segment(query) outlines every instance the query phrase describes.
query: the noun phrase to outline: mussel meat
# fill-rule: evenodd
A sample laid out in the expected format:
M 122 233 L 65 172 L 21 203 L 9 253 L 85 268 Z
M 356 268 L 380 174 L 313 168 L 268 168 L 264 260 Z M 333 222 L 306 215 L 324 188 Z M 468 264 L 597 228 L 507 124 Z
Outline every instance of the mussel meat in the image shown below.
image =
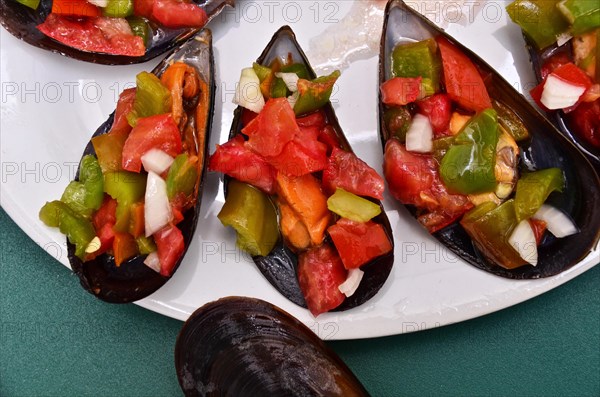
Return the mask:
M 0 0 L 0 23 L 10 34 L 36 47 L 76 59 L 88 62 L 110 65 L 121 65 L 145 62 L 167 52 L 196 34 L 201 29 L 193 28 L 185 28 L 171 29 L 162 27 L 153 22 L 147 22 L 148 30 L 145 35 L 146 39 L 145 46 L 145 54 L 140 56 L 115 55 L 104 53 L 83 51 L 57 41 L 47 36 L 36 27 L 43 23 L 51 12 L 53 0 L 41 0 L 36 9 L 29 8 L 16 0 Z M 216 16 L 227 6 L 234 6 L 236 0 L 202 0 L 196 2 L 206 13 L 209 21 Z
M 433 236 L 470 264 L 499 276 L 516 279 L 527 279 L 553 276 L 573 266 L 588 255 L 597 255 L 596 247 L 600 233 L 600 216 L 597 203 L 600 198 L 600 182 L 594 168 L 582 153 L 520 95 L 496 72 L 479 57 L 399 0 L 392 0 L 387 5 L 382 36 L 379 70 L 379 81 L 381 88 L 379 111 L 380 136 L 387 157 L 386 147 L 400 147 L 412 163 L 401 162 L 404 172 L 413 172 L 412 186 L 426 186 L 426 179 L 416 179 L 419 173 L 432 171 L 432 178 L 442 178 L 444 195 L 435 190 L 430 196 L 424 187 L 413 199 L 402 200 L 413 216 L 429 229 Z M 508 215 L 516 212 L 503 204 L 511 201 L 515 175 L 538 175 L 534 171 L 550 169 L 560 179 L 564 179 L 564 188 L 548 196 L 548 203 L 571 217 L 579 232 L 564 238 L 556 238 L 548 232 L 539 240 L 535 260 L 525 258 L 512 242 L 517 258 L 538 265 L 499 266 L 500 261 L 491 260 L 494 248 L 479 240 L 471 228 L 469 234 L 461 224 L 467 225 L 484 213 L 492 214 L 491 208 L 498 208 L 497 215 L 506 209 Z M 398 79 L 399 70 L 415 60 L 414 58 L 394 64 L 393 50 L 403 43 L 402 57 L 409 53 L 432 54 L 432 62 L 426 61 L 416 67 L 426 66 L 417 83 L 426 88 L 425 78 L 439 79 L 438 85 L 445 83 L 446 93 L 429 96 L 418 89 L 414 93 L 419 101 L 412 99 L 394 117 L 396 124 L 390 124 L 390 104 L 390 98 L 385 98 L 383 84 Z M 461 90 L 451 86 L 462 78 L 458 75 L 450 82 L 440 77 L 441 73 L 447 73 L 446 65 L 434 64 L 440 50 L 443 62 L 445 52 L 458 59 L 466 56 L 472 65 L 469 70 L 463 68 L 459 74 L 465 76 L 472 71 L 471 87 L 463 88 L 469 95 L 449 100 L 448 116 L 453 110 L 448 136 L 431 140 L 431 129 L 436 127 L 426 108 L 437 100 L 445 106 L 442 98 L 435 95 L 451 97 Z M 525 127 L 525 135 L 501 142 L 503 133 L 496 135 L 493 152 L 478 152 L 472 142 L 485 149 L 485 120 L 496 120 L 497 113 L 499 124 L 490 131 L 501 131 L 511 123 Z M 491 183 L 493 199 L 479 196 L 476 200 L 464 201 L 471 187 L 459 184 L 468 181 L 481 184 L 476 188 L 485 193 L 485 185 Z M 417 125 L 416 119 L 429 119 L 429 138 L 413 140 L 421 132 L 428 130 Z M 463 164 L 460 155 L 466 154 L 467 150 L 479 156 L 471 169 Z M 507 245 L 515 225 L 507 221 L 506 227 L 510 234 L 497 237 Z M 403 121 L 412 119 L 413 132 L 397 128 Z M 442 207 L 441 214 L 427 209 L 432 203 Z M 458 178 L 455 170 L 464 170 L 471 179 Z M 481 234 L 504 229 L 499 226 L 486 230 L 478 229 Z M 444 208 L 456 209 L 461 203 L 465 204 L 454 214 Z M 407 150 L 410 133 L 412 142 L 413 152 Z M 478 97 L 479 84 L 487 94 Z M 501 113 L 509 114 L 504 126 Z M 403 80 L 408 86 L 418 79 Z M 483 171 L 490 169 L 491 176 L 486 178 Z M 431 86 L 437 83 L 430 79 L 426 83 Z M 485 155 L 492 160 L 486 165 Z M 400 143 L 406 138 L 406 147 Z M 499 173 L 507 179 L 498 178 Z M 463 216 L 468 209 L 475 208 Z M 398 198 L 398 192 L 391 191 Z M 436 201 L 440 197 L 446 201 Z M 409 89 L 403 92 L 410 95 Z
M 323 238 L 325 231 L 329 226 L 329 236 L 331 236 L 333 220 L 327 206 L 322 205 L 333 192 L 326 193 L 325 184 L 321 187 L 321 172 L 303 170 L 297 174 L 287 174 L 286 168 L 295 167 L 296 161 L 287 157 L 283 160 L 285 167 L 281 166 L 270 160 L 265 165 L 269 171 L 273 165 L 274 177 L 270 180 L 275 187 L 269 192 L 269 188 L 263 189 L 271 198 L 265 200 L 276 200 L 279 208 L 279 215 L 273 214 L 273 219 L 279 216 L 281 229 L 285 238 L 280 236 L 274 247 L 269 247 L 265 253 L 253 254 L 253 260 L 262 273 L 275 288 L 291 301 L 303 307 L 307 306 L 299 280 L 302 280 L 303 256 L 307 258 L 311 252 L 318 252 L 313 256 L 324 255 L 319 258 L 339 257 L 329 239 L 336 243 L 336 248 L 343 261 L 344 258 L 334 237 L 326 237 L 324 243 Z M 346 310 L 361 305 L 376 294 L 384 284 L 391 270 L 394 261 L 392 231 L 388 220 L 380 201 L 375 199 L 371 194 L 368 205 L 376 207 L 378 214 L 371 221 L 363 220 L 360 225 L 372 226 L 378 229 L 378 236 L 385 240 L 387 250 L 372 256 L 359 266 L 364 273 L 357 290 L 344 299 L 342 294 L 338 291 L 336 285 L 331 295 L 335 295 L 337 300 L 335 304 L 328 305 L 328 309 L 314 309 L 316 305 L 307 305 L 314 315 L 337 307 L 333 310 Z M 323 161 L 322 168 L 315 167 L 314 170 L 323 170 L 326 164 L 331 164 L 335 152 L 343 156 L 352 157 L 356 164 L 360 162 L 364 173 L 359 172 L 361 178 L 368 180 L 367 175 L 372 175 L 377 182 L 382 194 L 383 190 L 383 180 L 369 167 L 354 155 L 348 142 L 344 135 L 327 96 L 326 103 L 321 103 L 314 109 L 308 112 L 309 116 L 300 113 L 295 119 L 294 112 L 298 108 L 293 104 L 295 110 L 288 106 L 285 98 L 279 98 L 274 95 L 269 99 L 264 107 L 265 110 L 272 104 L 279 103 L 282 109 L 286 108 L 291 112 L 290 123 L 295 124 L 296 120 L 300 120 L 300 116 L 307 118 L 314 117 L 322 120 L 326 127 L 320 126 L 321 132 L 326 128 L 329 134 L 327 140 L 332 143 L 329 147 L 314 136 L 315 144 L 329 149 L 327 153 L 323 150 L 321 158 Z M 312 232 L 311 226 L 306 226 L 311 232 L 305 232 L 304 236 L 308 237 L 303 240 L 308 242 L 299 249 L 299 244 L 294 244 L 289 236 L 293 233 L 294 227 L 289 235 L 285 233 L 282 219 L 288 216 L 282 212 L 288 209 L 283 206 L 293 207 L 286 192 L 293 190 L 298 192 L 297 194 L 311 197 L 309 191 L 294 187 L 288 190 L 286 186 L 290 186 L 297 182 L 282 182 L 280 178 L 288 178 L 289 175 L 292 181 L 309 178 L 312 186 L 318 185 L 311 192 L 317 191 L 318 200 L 312 201 L 320 204 L 313 205 L 305 212 L 320 211 L 324 207 L 325 214 L 316 221 L 319 237 L 311 242 L 312 235 L 308 236 Z M 298 84 L 300 88 L 300 82 L 315 79 L 316 75 L 310 66 L 308 60 L 296 41 L 294 33 L 289 27 L 285 26 L 275 33 L 272 39 L 255 64 L 256 69 L 266 69 L 279 62 L 292 67 L 297 66 L 306 73 L 305 80 L 301 79 Z M 233 123 L 230 132 L 228 145 L 235 140 L 239 146 L 244 145 L 244 139 L 241 131 L 245 127 L 250 125 L 247 115 L 249 111 L 240 106 L 235 110 Z M 217 164 L 216 156 L 223 147 L 219 147 L 211 159 L 210 166 L 212 170 L 219 170 L 233 177 L 237 177 L 218 167 L 213 165 L 213 158 Z M 330 268 L 341 268 L 340 272 L 330 271 L 337 276 L 342 273 L 347 273 L 341 263 Z M 226 193 L 231 185 L 232 178 L 225 176 L 225 183 Z M 363 242 L 376 240 L 375 234 L 369 234 L 367 239 L 363 239 Z M 353 175 L 348 167 L 340 172 L 346 175 Z M 363 197 L 363 193 L 355 193 L 361 196 L 351 195 L 367 202 Z M 336 294 L 342 295 L 342 301 L 341 305 Z M 296 200 L 296 202 L 304 200 L 308 203 L 312 198 Z M 237 168 L 243 169 L 242 163 L 238 163 Z M 369 252 L 377 252 L 377 247 Z M 303 223 L 301 228 L 307 231 Z M 258 156 L 251 153 L 247 156 Z M 266 155 L 260 158 L 269 159 Z M 322 172 L 324 176 L 328 168 Z M 258 173 L 265 176 L 266 172 Z M 366 181 L 363 186 L 369 186 Z M 326 263 L 325 259 L 319 263 Z M 349 268 L 344 262 L 344 267 Z M 323 83 L 326 80 L 318 80 Z M 360 243 L 367 247 L 366 243 Z M 297 225 L 303 221 L 293 224 Z M 300 99 L 295 103 L 300 103 Z M 318 250 L 323 247 L 323 251 Z M 314 274 L 319 274 L 316 270 Z M 358 179 L 358 175 L 354 176 Z
M 99 172 L 102 166 L 102 174 L 95 176 L 103 179 L 99 193 L 102 204 L 98 210 L 87 215 L 82 211 L 73 215 L 74 206 L 69 203 L 78 202 L 72 192 L 63 194 L 61 201 L 46 203 L 39 216 L 49 225 L 48 218 L 52 216 L 52 205 L 69 212 L 71 225 L 63 225 L 63 218 L 50 226 L 60 226 L 62 232 L 67 234 L 68 255 L 71 267 L 85 289 L 100 299 L 112 303 L 126 303 L 141 299 L 153 293 L 167 282 L 180 264 L 191 242 L 198 220 L 208 145 L 214 102 L 214 68 L 211 31 L 204 29 L 165 59 L 150 74 L 143 72 L 147 82 L 170 87 L 161 89 L 162 98 L 168 100 L 170 112 L 138 119 L 135 129 L 130 131 L 128 117 L 138 111 L 138 101 L 148 108 L 156 103 L 154 98 L 145 97 L 145 102 L 131 89 L 123 93 L 121 99 L 133 93 L 130 103 L 132 111 L 123 111 L 120 102 L 115 112 L 95 131 L 81 158 L 94 161 Z M 146 170 L 156 170 L 146 173 L 123 171 L 120 150 L 117 161 L 111 162 L 119 141 L 124 149 L 148 120 L 161 120 L 153 128 L 177 135 L 172 139 L 162 134 L 168 145 L 157 144 L 160 150 L 139 147 L 133 150 L 143 154 L 142 161 Z M 149 206 L 150 176 L 155 180 L 155 186 L 162 183 L 164 190 L 157 188 L 153 194 L 153 208 L 169 207 L 160 215 L 158 210 L 150 215 L 169 218 L 150 222 L 145 206 Z M 96 236 L 89 244 L 84 241 L 85 253 L 76 241 L 70 241 L 74 234 L 87 228 Z M 75 187 L 86 185 L 82 162 L 77 173 Z M 169 160 L 168 153 L 176 141 L 178 148 Z M 158 152 L 158 156 L 144 158 L 148 150 Z M 124 124 L 124 144 L 119 138 Z M 120 204 L 128 216 L 120 216 Z M 164 75 L 167 79 L 162 82 L 155 77 Z M 151 90 L 145 90 L 146 95 L 154 95 Z M 134 208 L 142 210 L 137 217 Z M 150 232 L 148 227 L 154 227 L 157 232 Z M 179 100 L 175 99 L 175 92 L 179 92 Z M 155 130 L 148 132 L 158 137 Z M 146 159 L 155 165 L 147 165 Z M 118 171 L 106 171 L 109 167 Z M 148 262 L 151 254 L 154 262 Z M 145 137 L 140 142 L 148 142 Z
M 338 396 L 367 396 L 368 393 L 351 371 L 312 331 L 286 312 L 262 300 L 240 297 L 228 297 L 207 304 L 195 311 L 186 322 L 179 334 L 175 348 L 175 364 L 180 386 L 186 396 L 313 396 L 317 395 Z

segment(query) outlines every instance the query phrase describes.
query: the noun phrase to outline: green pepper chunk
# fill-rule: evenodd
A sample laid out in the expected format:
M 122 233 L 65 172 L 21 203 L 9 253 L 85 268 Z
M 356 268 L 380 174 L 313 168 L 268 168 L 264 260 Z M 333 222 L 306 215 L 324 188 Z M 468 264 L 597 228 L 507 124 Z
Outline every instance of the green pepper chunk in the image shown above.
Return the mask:
M 104 191 L 117 201 L 116 218 L 116 223 L 113 229 L 119 232 L 127 233 L 129 229 L 131 206 L 135 203 L 141 201 L 144 197 L 146 185 L 146 175 L 124 171 L 117 171 L 104 174 Z
M 327 199 L 327 203 L 328 209 L 340 216 L 357 222 L 367 222 L 382 212 L 380 206 L 366 199 L 346 191 L 343 189 L 337 188 L 335 193 Z
M 60 201 L 66 204 L 74 211 L 85 218 L 89 219 L 94 211 L 90 208 L 87 208 L 85 204 L 85 188 L 83 184 L 79 182 L 75 181 L 71 181 L 64 191 L 61 197 Z
M 166 181 L 167 189 L 167 193 L 170 200 L 174 198 L 178 193 L 182 193 L 186 196 L 190 196 L 193 192 L 195 187 L 198 175 L 197 164 L 196 166 L 197 161 L 190 161 L 188 154 L 180 154 L 175 159 L 169 170 Z
M 412 117 L 408 109 L 402 105 L 398 107 L 391 107 L 385 110 L 384 115 L 384 121 L 390 135 L 391 136 L 398 138 L 400 142 L 404 143 L 406 139 L 406 133 L 410 127 Z
M 16 0 L 17 2 L 26 6 L 34 10 L 38 8 L 40 1 L 41 0 Z
M 449 189 L 462 194 L 480 193 L 494 191 L 496 187 L 495 171 L 496 147 L 499 137 L 496 113 L 493 109 L 486 109 L 472 117 L 455 138 L 455 142 L 447 151 L 440 164 L 440 175 L 444 183 Z
M 106 7 L 105 6 L 102 10 L 103 15 L 107 17 L 124 18 L 133 15 L 133 0 L 109 0 Z
M 492 99 L 494 110 L 496 110 L 499 123 L 510 136 L 517 142 L 525 140 L 529 138 L 529 133 L 522 121 L 513 110 L 500 102 Z
M 514 200 L 511 199 L 498 206 L 490 202 L 483 203 L 473 209 L 464 216 L 460 222 L 463 227 L 467 232 L 477 246 L 485 256 L 504 268 L 510 269 L 518 267 L 526 264 L 519 254 L 507 241 L 518 223 L 515 215 Z
M 276 98 L 287 97 L 289 92 L 287 87 L 285 83 L 282 78 L 276 77 L 275 76 L 271 89 L 271 93 L 270 91 L 271 98 Z
M 272 75 L 273 72 L 272 72 L 271 68 L 261 65 L 255 62 L 253 64 L 253 69 L 257 75 L 261 83 Z
M 157 247 L 152 237 L 147 237 L 143 235 L 141 236 L 140 236 L 135 239 L 138 247 L 139 253 L 142 255 L 147 255 L 157 250 Z
M 523 174 L 517 182 L 515 200 L 515 208 L 517 221 L 527 219 L 534 215 L 553 191 L 557 191 L 562 192 L 564 185 L 564 179 L 562 171 L 557 168 L 550 168 L 533 172 Z
M 297 117 L 298 116 L 310 113 L 324 106 L 329 100 L 335 83 L 341 74 L 339 70 L 336 70 L 329 75 L 319 77 L 311 81 L 304 79 L 299 79 L 298 84 L 298 89 L 299 97 L 294 107 L 294 111 Z
M 437 45 L 434 38 L 421 41 L 421 42 L 400 44 L 393 49 L 392 56 L 392 72 L 395 77 L 423 77 L 422 85 L 426 92 L 430 95 L 438 91 L 439 87 L 441 71 L 441 60 L 437 52 Z
M 454 144 L 455 140 L 454 136 L 449 136 L 441 138 L 434 139 L 432 143 L 432 150 L 434 158 L 440 162 L 443 158 L 447 152 L 450 147 Z
M 60 201 L 52 201 L 45 204 L 40 211 L 39 216 L 42 221 L 47 225 L 53 227 L 59 227 L 60 232 L 66 235 L 70 243 L 76 246 L 75 255 L 83 260 L 85 257 L 85 250 L 89 244 L 96 235 L 92 223 L 77 213 L 68 205 Z
M 143 71 L 136 76 L 136 94 L 133 109 L 127 116 L 127 120 L 132 127 L 135 127 L 138 119 L 155 115 L 169 113 L 171 112 L 172 103 L 170 91 L 162 84 L 158 77 L 151 73 Z
M 516 0 L 506 7 L 509 15 L 513 22 L 517 23 L 528 37 L 534 42 L 538 49 L 542 49 L 555 43 L 558 35 L 567 31 L 568 27 L 568 23 L 556 6 L 556 1 L 542 0 Z
M 237 232 L 237 246 L 254 256 L 265 256 L 269 254 L 275 245 L 279 238 L 277 215 L 274 205 L 266 194 L 251 186 L 236 180 L 231 180 L 228 186 L 228 191 L 226 201 L 218 216 L 223 225 L 233 227 Z
M 570 32 L 573 35 L 580 35 L 596 28 L 600 27 L 600 6 L 597 1 L 591 0 L 563 0 L 558 2 L 557 8 L 571 25 Z
M 69 206 L 73 210 L 83 217 L 87 218 L 91 217 L 93 211 L 99 209 L 102 204 L 104 196 L 102 171 L 97 159 L 92 155 L 87 155 L 82 158 L 79 170 L 79 181 L 71 181 L 62 194 L 61 201 Z
M 148 24 L 143 18 L 134 16 L 127 19 L 127 21 L 134 35 L 138 36 L 142 38 L 145 45 L 148 43 L 148 38 L 150 34 L 149 29 L 150 29 Z
M 310 76 L 307 68 L 304 64 L 298 63 L 292 63 L 294 64 L 286 65 L 282 66 L 280 71 L 283 73 L 295 73 L 299 78 L 309 80 Z

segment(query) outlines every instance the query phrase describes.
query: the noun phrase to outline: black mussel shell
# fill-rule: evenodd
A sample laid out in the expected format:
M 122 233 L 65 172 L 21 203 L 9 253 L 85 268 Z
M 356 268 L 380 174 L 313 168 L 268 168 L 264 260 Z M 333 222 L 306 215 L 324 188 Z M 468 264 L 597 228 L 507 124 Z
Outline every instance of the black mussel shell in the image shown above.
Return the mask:
M 500 101 L 517 113 L 529 130 L 532 138 L 519 144 L 521 151 L 518 167 L 520 171 L 557 167 L 563 170 L 566 185 L 563 193 L 550 195 L 549 203 L 568 214 L 581 231 L 576 234 L 559 240 L 547 235 L 538 250 L 538 265 L 534 267 L 528 265 L 509 270 L 490 262 L 481 255 L 464 229 L 456 222 L 432 235 L 467 262 L 481 269 L 503 277 L 515 279 L 532 279 L 552 276 L 567 270 L 588 255 L 598 242 L 600 234 L 600 180 L 594 168 L 581 152 L 568 140 L 523 97 L 482 59 L 448 35 L 424 17 L 413 10 L 400 0 L 391 0 L 387 5 L 382 36 L 379 69 L 379 84 L 390 78 L 391 52 L 397 43 L 404 41 L 419 41 L 442 34 L 451 41 L 477 65 L 486 77 L 485 81 L 490 97 Z M 389 137 L 383 118 L 383 106 L 380 99 L 379 108 L 380 135 L 384 146 Z M 409 211 L 416 217 L 416 209 L 408 204 Z
M 289 300 L 302 307 L 306 307 L 305 300 L 297 280 L 297 255 L 290 250 L 281 238 L 269 256 L 258 256 L 253 258 L 255 263 L 262 273 L 273 286 Z M 361 305 L 375 295 L 381 288 L 387 279 L 392 268 L 394 258 L 393 251 L 384 255 L 361 267 L 365 274 L 356 292 L 333 311 L 343 311 Z M 293 62 L 305 64 L 312 79 L 317 77 L 312 69 L 306 56 L 300 47 L 292 30 L 289 26 L 284 26 L 277 31 L 256 62 L 262 65 L 268 65 L 277 58 L 284 60 L 291 54 Z M 328 122 L 334 129 L 344 150 L 352 151 L 350 146 L 342 131 L 332 106 L 329 102 L 324 108 Z M 382 213 L 372 220 L 382 225 L 393 245 L 393 236 L 391 226 L 380 202 L 374 201 L 382 207 Z M 234 118 L 229 137 L 231 138 L 242 131 L 242 108 L 238 107 L 234 112 Z M 226 176 L 225 180 L 226 184 L 228 180 Z
M 566 114 L 561 110 L 547 112 L 548 116 L 562 133 L 568 138 L 588 157 L 598 173 L 600 173 L 600 148 L 594 146 L 581 137 L 571 126 Z M 571 53 L 571 41 L 559 47 L 556 44 L 542 50 L 538 50 L 533 42 L 524 34 L 526 45 L 530 55 L 530 59 L 535 73 L 538 84 L 542 82 L 541 71 L 543 65 L 551 56 L 560 52 Z
M 89 292 L 104 301 L 112 303 L 127 303 L 141 299 L 153 293 L 170 280 L 151 269 L 143 263 L 145 256 L 139 255 L 123 263 L 118 268 L 115 264 L 114 257 L 104 253 L 91 261 L 83 262 L 75 255 L 75 247 L 68 242 L 68 255 L 72 270 L 80 279 L 81 285 Z M 204 29 L 161 62 L 152 72 L 157 75 L 161 75 L 171 62 L 182 61 L 195 67 L 210 88 L 207 121 L 206 131 L 198 131 L 199 153 L 208 154 L 208 137 L 211 127 L 215 93 L 214 66 L 212 43 L 212 35 L 209 29 Z M 207 167 L 207 157 L 205 154 L 201 172 L 196 205 L 184 213 L 184 220 L 177 225 L 184 237 L 185 251 L 173 270 L 173 274 L 180 265 L 191 242 L 198 221 L 203 183 Z M 108 132 L 112 126 L 114 113 L 97 130 L 93 136 L 97 136 Z M 94 148 L 90 140 L 84 151 L 82 157 L 89 154 L 95 154 Z
M 88 62 L 110 65 L 121 65 L 145 62 L 167 52 L 196 34 L 200 30 L 191 28 L 173 29 L 162 28 L 151 22 L 152 36 L 147 46 L 145 55 L 137 57 L 83 51 L 58 42 L 47 36 L 37 29 L 38 25 L 44 22 L 51 11 L 52 5 L 52 0 L 41 0 L 38 8 L 34 10 L 19 3 L 15 0 L 0 0 L 0 23 L 10 34 L 36 47 L 76 59 Z M 236 0 L 195 0 L 197 4 L 205 10 L 210 20 L 216 16 L 227 6 L 234 6 Z
M 205 305 L 193 313 L 184 325 L 178 336 L 175 348 L 175 364 L 180 386 L 186 396 L 346 396 L 368 396 L 368 392 L 336 354 L 307 327 L 287 313 L 265 301 L 242 297 L 228 297 Z

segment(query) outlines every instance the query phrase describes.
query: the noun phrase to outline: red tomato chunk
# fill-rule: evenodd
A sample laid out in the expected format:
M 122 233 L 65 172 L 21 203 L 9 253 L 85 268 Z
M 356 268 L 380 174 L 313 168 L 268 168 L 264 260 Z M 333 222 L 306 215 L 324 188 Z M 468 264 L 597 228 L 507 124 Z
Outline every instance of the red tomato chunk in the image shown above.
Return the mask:
M 348 219 L 342 218 L 334 225 L 328 228 L 328 232 L 333 241 L 336 248 L 346 269 L 357 268 L 380 256 L 390 252 L 393 248 L 387 235 L 381 225 L 371 221 L 364 223 L 356 222 Z

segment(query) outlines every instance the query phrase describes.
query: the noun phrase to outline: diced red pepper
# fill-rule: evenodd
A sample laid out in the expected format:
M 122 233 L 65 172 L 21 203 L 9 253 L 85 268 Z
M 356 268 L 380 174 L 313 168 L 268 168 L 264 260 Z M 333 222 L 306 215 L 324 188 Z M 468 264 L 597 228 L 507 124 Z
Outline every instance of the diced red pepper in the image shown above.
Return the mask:
M 129 231 L 131 235 L 135 238 L 145 234 L 145 229 L 144 204 L 143 202 L 142 202 L 132 204 L 130 211 L 131 212 L 130 217 L 130 226 Z
M 184 239 L 181 231 L 176 226 L 168 225 L 153 235 L 157 248 L 157 252 L 160 264 L 160 274 L 166 277 L 170 277 L 177 263 L 183 254 L 184 250 Z
M 420 112 L 428 117 L 434 132 L 434 138 L 437 138 L 448 135 L 452 135 L 449 129 L 450 122 L 452 114 L 452 108 L 451 101 L 448 95 L 441 93 L 435 94 L 417 102 Z
M 347 152 L 338 148 L 334 148 L 323 174 L 322 183 L 324 191 L 329 194 L 333 194 L 338 187 L 357 195 L 371 197 L 382 200 L 385 186 L 383 178 L 373 169 L 351 152 Z
M 380 88 L 383 103 L 387 105 L 401 106 L 406 105 L 417 100 L 421 95 L 421 86 L 422 78 L 420 77 L 411 78 L 405 77 L 395 77 L 383 83 Z
M 128 233 L 124 233 L 116 232 L 114 236 L 113 245 L 113 253 L 115 261 L 116 266 L 120 266 L 124 262 L 129 259 L 137 255 L 139 252 L 137 243 L 133 237 Z
M 341 304 L 345 300 L 345 295 L 340 292 L 338 286 L 346 280 L 347 272 L 340 258 L 334 249 L 328 244 L 324 244 L 320 246 L 301 253 L 298 260 L 298 280 L 306 302 L 309 309 L 315 317 L 322 313 L 332 310 Z
M 136 89 L 134 88 L 130 88 L 123 91 L 120 95 L 118 100 L 110 133 L 115 134 L 128 134 L 131 130 L 131 126 L 127 120 L 126 116 L 128 115 L 133 108 L 135 99 Z
M 539 247 L 544 234 L 547 228 L 547 224 L 545 221 L 533 218 L 529 218 L 531 219 L 528 219 L 530 225 L 533 231 L 535 237 L 536 243 Z
M 90 3 L 86 0 L 52 0 L 52 13 L 54 14 L 67 15 L 79 17 L 97 17 L 102 16 L 102 12 L 100 8 Z
M 215 153 L 210 157 L 209 164 L 210 171 L 218 171 L 230 176 L 240 181 L 248 183 L 260 189 L 268 194 L 274 194 L 275 190 L 275 182 L 276 170 L 261 156 L 251 151 L 245 144 L 244 138 L 239 134 L 225 144 L 217 146 Z
M 346 269 L 358 268 L 374 259 L 391 251 L 393 247 L 392 246 L 389 238 L 380 224 L 370 221 L 363 223 L 341 218 L 336 224 L 328 228 L 328 232 L 335 246 Z

